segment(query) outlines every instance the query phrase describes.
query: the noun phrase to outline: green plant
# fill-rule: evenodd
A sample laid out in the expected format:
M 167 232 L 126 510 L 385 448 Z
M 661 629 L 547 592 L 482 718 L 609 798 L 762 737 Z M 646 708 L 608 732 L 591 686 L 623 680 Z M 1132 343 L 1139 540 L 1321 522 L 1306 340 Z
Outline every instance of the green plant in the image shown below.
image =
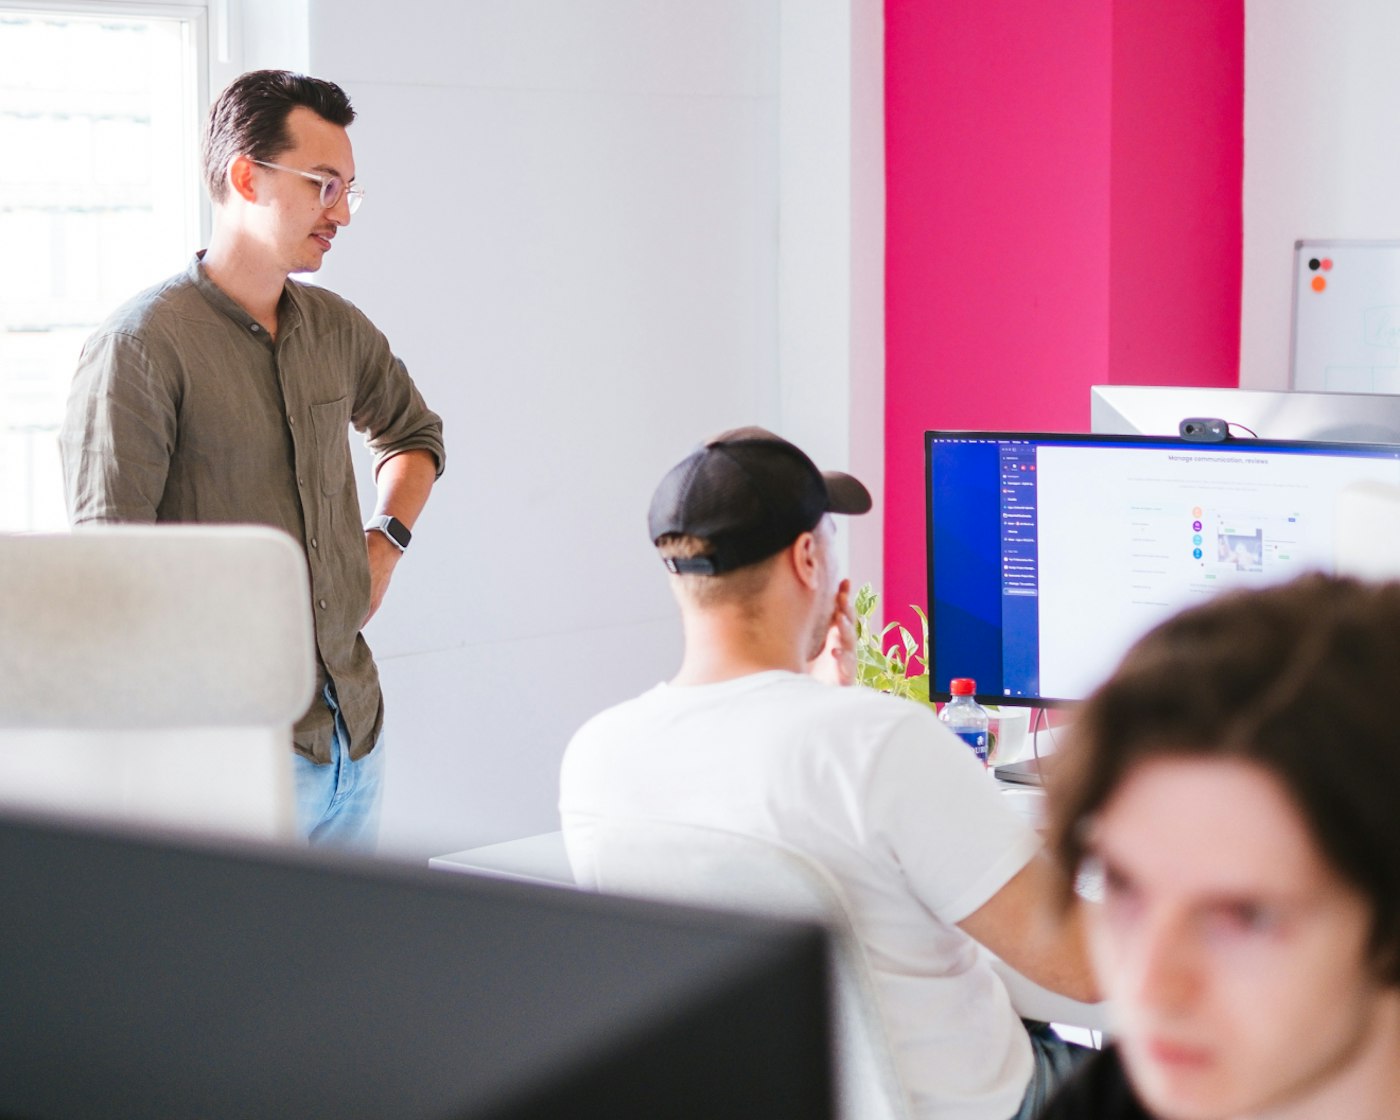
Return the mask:
M 876 634 L 871 619 L 880 598 L 868 581 L 859 589 L 854 602 L 857 655 L 857 684 L 924 703 L 929 703 L 929 626 L 926 612 L 915 604 L 909 605 L 919 618 L 921 633 L 919 640 L 905 627 L 897 622 L 890 622 Z M 995 758 L 1000 710 L 994 706 L 986 708 L 993 721 L 988 736 L 989 758 Z M 893 632 L 899 639 L 885 648 L 885 638 Z M 909 675 L 914 666 L 918 669 L 917 675 Z
M 854 604 L 858 684 L 888 693 L 927 703 L 929 699 L 928 663 L 929 657 L 929 635 L 927 615 L 918 605 L 911 605 L 921 623 L 921 638 L 917 638 L 899 622 L 890 622 L 876 633 L 871 619 L 880 598 L 868 581 L 858 590 Z M 886 645 L 886 638 L 894 632 L 898 639 Z

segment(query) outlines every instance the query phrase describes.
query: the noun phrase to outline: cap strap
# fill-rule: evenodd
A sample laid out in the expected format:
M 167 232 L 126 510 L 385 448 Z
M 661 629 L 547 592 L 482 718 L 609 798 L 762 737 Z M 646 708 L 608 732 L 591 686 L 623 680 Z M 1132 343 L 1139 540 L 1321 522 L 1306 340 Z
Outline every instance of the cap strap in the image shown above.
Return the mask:
M 674 574 L 715 574 L 715 567 L 714 560 L 708 556 L 697 556 L 689 558 L 679 558 L 669 557 L 662 560 L 667 570 Z

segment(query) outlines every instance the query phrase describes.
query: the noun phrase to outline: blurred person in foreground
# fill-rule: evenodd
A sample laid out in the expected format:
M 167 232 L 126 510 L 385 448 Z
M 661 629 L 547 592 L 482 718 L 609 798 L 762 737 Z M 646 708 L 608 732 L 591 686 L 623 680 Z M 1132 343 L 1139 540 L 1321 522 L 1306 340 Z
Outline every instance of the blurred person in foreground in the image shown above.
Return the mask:
M 1050 785 L 1053 842 L 1064 862 L 1102 883 L 1102 904 L 1089 920 L 1093 964 L 1115 1016 L 1115 1042 L 1085 1066 L 1045 1112 L 1046 1120 L 1140 1118 L 1163 1120 L 1375 1120 L 1400 1117 L 1400 811 L 1400 731 L 1389 703 L 1400 680 L 1400 587 L 1312 574 L 1271 589 L 1229 593 L 1168 620 L 1138 642 L 1109 680 L 1081 708 Z

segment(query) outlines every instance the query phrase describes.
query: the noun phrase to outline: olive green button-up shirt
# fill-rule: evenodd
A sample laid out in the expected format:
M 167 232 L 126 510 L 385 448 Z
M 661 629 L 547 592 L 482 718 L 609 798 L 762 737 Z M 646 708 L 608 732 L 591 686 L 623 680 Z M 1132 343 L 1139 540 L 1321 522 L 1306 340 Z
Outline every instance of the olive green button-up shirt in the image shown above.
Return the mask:
M 441 420 L 425 403 L 381 332 L 353 304 L 323 289 L 288 279 L 278 310 L 276 343 L 250 315 L 209 280 L 197 256 L 185 273 L 139 295 L 116 311 L 84 345 L 59 438 L 69 514 L 72 525 L 119 522 L 257 523 L 281 528 L 303 543 L 308 562 L 318 664 L 318 695 L 294 730 L 294 749 L 317 762 L 329 762 L 333 719 L 319 693 L 332 682 L 356 759 L 369 753 L 383 725 L 383 706 L 377 670 L 360 628 L 369 604 L 368 558 L 348 441 L 349 426 L 365 433 L 377 469 L 388 457 L 418 448 L 434 454 L 440 474 L 445 461 Z

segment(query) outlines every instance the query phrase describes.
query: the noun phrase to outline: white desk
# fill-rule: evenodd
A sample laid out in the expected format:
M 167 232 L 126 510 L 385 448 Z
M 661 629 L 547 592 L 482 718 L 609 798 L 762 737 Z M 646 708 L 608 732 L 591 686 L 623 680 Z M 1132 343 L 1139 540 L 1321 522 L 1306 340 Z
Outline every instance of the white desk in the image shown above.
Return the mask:
M 575 887 L 572 873 L 568 863 L 561 830 L 434 857 L 429 860 L 430 868 L 479 874 L 499 878 L 557 886 Z

